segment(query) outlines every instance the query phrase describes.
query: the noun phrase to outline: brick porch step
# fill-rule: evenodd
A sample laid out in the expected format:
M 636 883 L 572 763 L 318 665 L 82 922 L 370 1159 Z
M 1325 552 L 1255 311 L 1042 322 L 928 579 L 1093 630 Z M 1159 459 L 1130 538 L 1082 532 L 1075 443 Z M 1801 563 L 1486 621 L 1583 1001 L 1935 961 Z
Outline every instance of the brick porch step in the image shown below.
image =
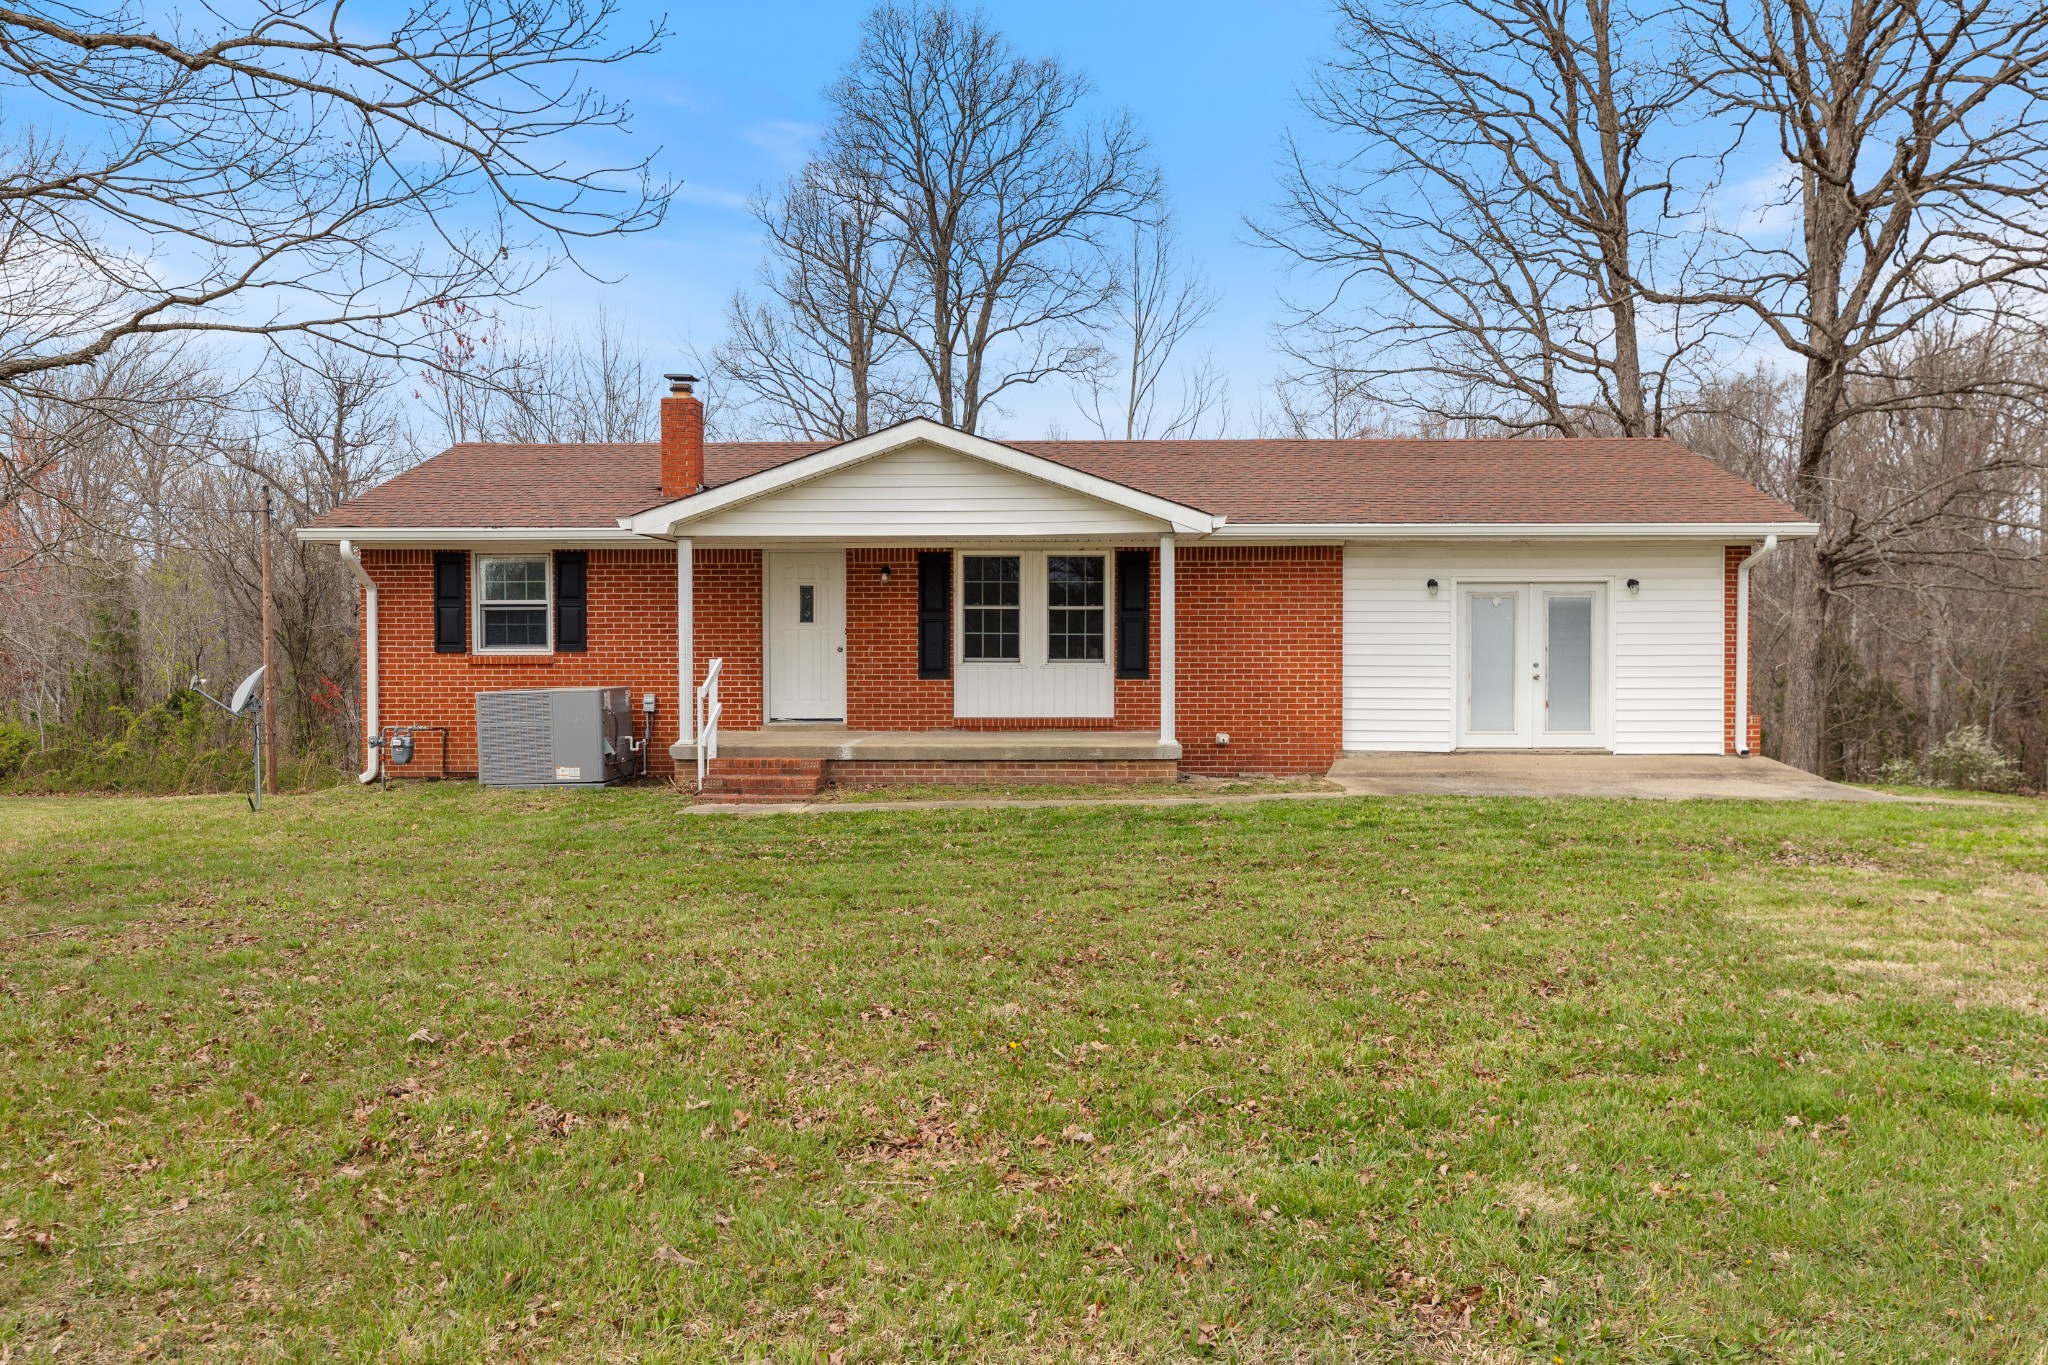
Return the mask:
M 722 757 L 710 761 L 704 785 L 698 794 L 699 800 L 710 802 L 750 802 L 799 801 L 816 796 L 824 783 L 824 761 L 817 759 L 778 757 Z

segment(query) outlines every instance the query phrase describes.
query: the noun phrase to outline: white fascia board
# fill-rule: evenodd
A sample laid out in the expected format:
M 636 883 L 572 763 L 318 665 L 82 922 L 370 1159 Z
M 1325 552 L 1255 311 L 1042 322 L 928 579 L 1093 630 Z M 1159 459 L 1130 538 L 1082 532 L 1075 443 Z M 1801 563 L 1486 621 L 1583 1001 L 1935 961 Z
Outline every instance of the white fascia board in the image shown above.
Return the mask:
M 986 438 L 957 431 L 925 418 L 914 418 L 876 433 L 834 446 L 687 498 L 669 502 L 619 520 L 619 527 L 646 536 L 674 537 L 692 521 L 914 444 L 930 444 L 1164 522 L 1177 534 L 1209 534 L 1225 519 L 1042 458 Z
M 1784 540 L 1818 535 L 1817 522 L 1736 523 L 1643 523 L 1243 523 L 1220 526 L 1213 534 L 1213 539 L 1295 541 L 1366 540 L 1646 539 L 1755 540 L 1773 534 Z
M 338 543 L 346 539 L 361 548 L 434 546 L 453 549 L 473 546 L 546 545 L 568 548 L 587 547 L 658 547 L 658 540 L 619 529 L 596 527 L 536 528 L 450 527 L 428 528 L 301 528 L 294 533 L 301 543 Z

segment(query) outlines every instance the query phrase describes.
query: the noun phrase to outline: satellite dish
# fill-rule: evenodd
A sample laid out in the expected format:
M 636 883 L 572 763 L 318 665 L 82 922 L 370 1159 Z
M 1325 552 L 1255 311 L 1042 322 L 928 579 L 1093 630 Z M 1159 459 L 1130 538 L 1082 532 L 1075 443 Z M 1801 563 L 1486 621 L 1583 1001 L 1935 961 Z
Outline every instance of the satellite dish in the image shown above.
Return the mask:
M 264 667 L 260 666 L 242 681 L 234 693 L 228 709 L 237 716 L 245 715 L 256 703 L 256 695 L 265 671 Z

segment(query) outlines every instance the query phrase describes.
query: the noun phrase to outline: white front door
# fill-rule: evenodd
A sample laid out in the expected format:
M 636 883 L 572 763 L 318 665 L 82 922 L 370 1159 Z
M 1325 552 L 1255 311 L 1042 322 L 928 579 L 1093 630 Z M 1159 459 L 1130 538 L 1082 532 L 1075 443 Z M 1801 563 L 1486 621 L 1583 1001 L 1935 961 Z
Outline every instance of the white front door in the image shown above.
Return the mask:
M 767 715 L 768 720 L 844 720 L 846 691 L 845 558 L 842 551 L 820 552 L 772 552 L 765 555 L 764 618 Z
M 1460 669 L 1461 693 L 1460 742 L 1466 747 L 1530 747 L 1597 748 L 1606 745 L 1607 705 L 1605 682 L 1605 593 L 1599 584 L 1468 584 L 1461 587 Z

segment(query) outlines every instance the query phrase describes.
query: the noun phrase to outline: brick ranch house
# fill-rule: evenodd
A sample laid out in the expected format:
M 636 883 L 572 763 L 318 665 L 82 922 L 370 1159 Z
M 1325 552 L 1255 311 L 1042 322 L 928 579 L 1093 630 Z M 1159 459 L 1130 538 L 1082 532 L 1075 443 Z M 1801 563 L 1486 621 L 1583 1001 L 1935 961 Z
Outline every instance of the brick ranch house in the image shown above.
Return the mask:
M 1553 748 L 1637 754 L 1745 754 L 1757 741 L 1747 701 L 1747 569 L 1779 539 L 1815 534 L 1788 506 L 1666 439 L 1000 441 L 915 419 L 845 443 L 705 443 L 701 401 L 680 381 L 663 401 L 659 444 L 457 445 L 315 521 L 300 536 L 336 544 L 362 581 L 365 725 L 447 725 L 452 773 L 476 772 L 476 694 L 539 687 L 617 685 L 654 698 L 650 771 L 695 775 L 700 687 L 717 662 L 719 772 L 733 792 L 755 771 L 781 772 L 763 790 L 896 782 L 1141 781 L 1174 775 L 1319 774 L 1344 752 Z

